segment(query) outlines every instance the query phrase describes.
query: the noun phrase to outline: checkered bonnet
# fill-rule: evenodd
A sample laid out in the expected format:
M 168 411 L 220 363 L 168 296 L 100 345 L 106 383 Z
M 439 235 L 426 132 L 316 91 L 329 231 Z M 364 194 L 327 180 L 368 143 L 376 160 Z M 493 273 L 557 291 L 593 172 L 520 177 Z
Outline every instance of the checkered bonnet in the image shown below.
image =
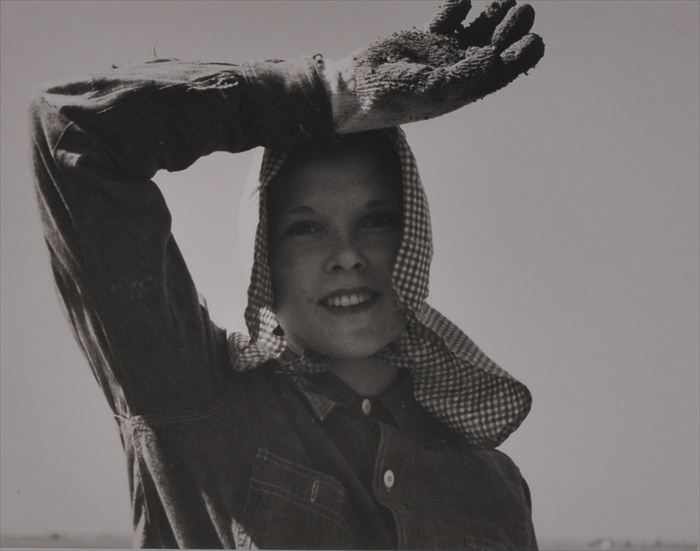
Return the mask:
M 427 411 L 462 435 L 474 446 L 497 447 L 520 425 L 530 410 L 531 396 L 527 388 L 493 362 L 456 326 L 427 303 L 432 244 L 428 204 L 411 150 L 401 129 L 392 128 L 378 131 L 386 138 L 398 155 L 401 167 L 403 212 L 402 239 L 393 270 L 392 279 L 395 293 L 407 316 L 407 328 L 399 340 L 377 353 L 393 364 L 411 371 L 414 393 L 417 400 Z M 277 359 L 284 369 L 294 372 L 317 372 L 325 369 L 324 358 L 311 351 L 298 355 L 289 350 L 284 335 L 277 331 L 278 323 L 272 308 L 272 288 L 267 246 L 267 217 L 266 192 L 258 194 L 258 222 L 255 237 L 253 264 L 245 316 L 248 334 L 232 333 L 229 339 L 235 369 L 243 371 L 255 368 L 271 358 Z M 287 157 L 286 153 L 268 150 L 264 152 L 257 185 L 259 190 L 265 189 L 282 167 Z

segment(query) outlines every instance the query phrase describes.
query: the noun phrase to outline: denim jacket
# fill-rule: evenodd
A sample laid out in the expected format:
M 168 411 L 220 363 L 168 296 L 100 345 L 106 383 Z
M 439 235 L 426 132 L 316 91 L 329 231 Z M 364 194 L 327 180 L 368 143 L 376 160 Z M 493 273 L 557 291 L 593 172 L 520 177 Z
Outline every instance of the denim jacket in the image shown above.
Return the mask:
M 143 547 L 401 547 L 434 547 L 501 550 L 536 549 L 528 487 L 514 463 L 498 450 L 467 446 L 412 407 L 421 420 L 402 424 L 373 419 L 377 451 L 366 482 L 337 444 L 338 431 L 328 430 L 332 400 L 276 368 L 274 360 L 251 372 L 234 372 L 235 354 L 224 331 L 214 324 L 200 299 L 171 231 L 171 216 L 153 177 L 158 170 L 180 171 L 213 151 L 239 152 L 260 145 L 282 145 L 333 133 L 329 99 L 312 63 L 271 61 L 241 66 L 218 63 L 188 63 L 172 60 L 157 61 L 46 87 L 32 103 L 33 146 L 36 190 L 54 278 L 77 339 L 115 417 L 127 460 L 135 545 Z

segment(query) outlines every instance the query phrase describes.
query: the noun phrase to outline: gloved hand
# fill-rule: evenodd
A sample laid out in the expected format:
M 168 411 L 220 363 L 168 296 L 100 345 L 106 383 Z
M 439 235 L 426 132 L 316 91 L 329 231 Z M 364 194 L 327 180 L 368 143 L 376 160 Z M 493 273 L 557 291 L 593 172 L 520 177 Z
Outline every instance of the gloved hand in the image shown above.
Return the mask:
M 396 33 L 342 59 L 327 62 L 322 72 L 330 91 L 335 130 L 340 134 L 397 125 L 435 117 L 456 110 L 505 86 L 521 74 L 534 67 L 544 54 L 544 43 L 537 34 L 528 34 L 534 21 L 534 9 L 528 4 L 516 6 L 515 0 L 496 0 L 466 27 L 461 24 L 472 6 L 470 0 L 446 0 L 424 30 L 415 29 Z

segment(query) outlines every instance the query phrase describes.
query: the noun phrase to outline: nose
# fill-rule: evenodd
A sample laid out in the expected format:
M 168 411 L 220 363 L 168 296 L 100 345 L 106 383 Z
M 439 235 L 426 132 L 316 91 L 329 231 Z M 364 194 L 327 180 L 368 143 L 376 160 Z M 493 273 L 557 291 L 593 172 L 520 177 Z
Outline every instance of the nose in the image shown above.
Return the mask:
M 333 244 L 332 248 L 329 252 L 325 265 L 326 272 L 333 272 L 345 270 L 363 270 L 367 265 L 367 260 L 358 244 L 352 238 L 342 237 L 338 237 Z

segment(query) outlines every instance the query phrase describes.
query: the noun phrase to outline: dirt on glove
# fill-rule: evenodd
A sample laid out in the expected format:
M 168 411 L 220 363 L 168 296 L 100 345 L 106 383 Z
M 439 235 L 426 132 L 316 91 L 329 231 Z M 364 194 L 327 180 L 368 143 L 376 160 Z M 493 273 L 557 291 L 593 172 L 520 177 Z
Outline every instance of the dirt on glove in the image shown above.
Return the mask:
M 374 43 L 365 50 L 353 57 L 357 68 L 370 73 L 379 66 L 389 63 L 423 64 L 433 67 L 447 66 L 458 62 L 463 58 L 464 52 L 455 37 L 423 32 L 415 29 L 393 33 L 390 37 Z

